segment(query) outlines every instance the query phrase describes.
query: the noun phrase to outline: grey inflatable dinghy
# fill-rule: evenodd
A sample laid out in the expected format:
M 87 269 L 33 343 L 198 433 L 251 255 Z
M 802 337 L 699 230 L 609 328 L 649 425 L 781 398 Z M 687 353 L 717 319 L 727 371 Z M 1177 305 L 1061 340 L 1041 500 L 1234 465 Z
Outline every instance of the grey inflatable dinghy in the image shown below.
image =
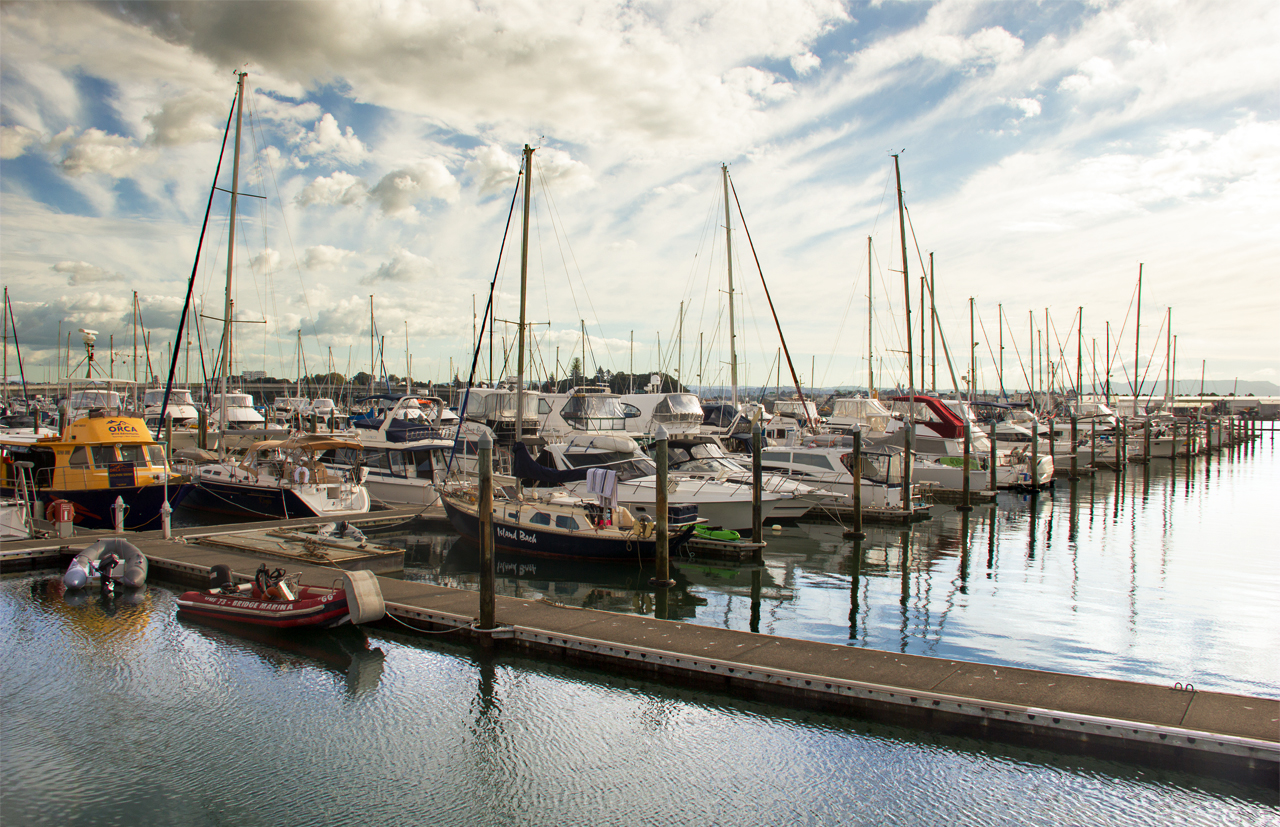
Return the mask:
M 120 538 L 106 538 L 95 543 L 76 556 L 64 575 L 63 581 L 68 589 L 82 589 L 93 579 L 101 578 L 105 574 L 109 579 L 129 588 L 138 588 L 145 584 L 148 568 L 147 558 L 137 547 Z

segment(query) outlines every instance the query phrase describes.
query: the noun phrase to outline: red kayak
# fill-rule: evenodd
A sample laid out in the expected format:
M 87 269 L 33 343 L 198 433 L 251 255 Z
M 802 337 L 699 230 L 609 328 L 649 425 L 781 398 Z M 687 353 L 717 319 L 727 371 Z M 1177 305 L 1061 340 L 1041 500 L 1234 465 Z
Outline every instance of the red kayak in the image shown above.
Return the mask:
M 269 572 L 265 564 L 260 567 L 252 583 L 234 584 L 228 566 L 215 566 L 210 572 L 211 584 L 217 584 L 207 591 L 187 591 L 177 599 L 179 612 L 193 618 L 225 620 L 280 629 L 297 628 L 326 628 L 349 623 L 358 624 L 379 620 L 385 612 L 376 576 L 369 572 L 340 572 L 346 583 L 341 587 L 298 586 L 299 575 L 286 575 L 279 569 Z

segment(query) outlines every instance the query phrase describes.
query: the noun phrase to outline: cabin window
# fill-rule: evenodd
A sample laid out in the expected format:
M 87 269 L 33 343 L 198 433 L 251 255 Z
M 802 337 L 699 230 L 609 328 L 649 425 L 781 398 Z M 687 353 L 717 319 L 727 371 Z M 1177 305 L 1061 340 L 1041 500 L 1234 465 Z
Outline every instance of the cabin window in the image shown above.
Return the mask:
M 134 463 L 136 465 L 145 465 L 146 461 L 145 446 L 138 444 L 125 444 L 117 446 L 121 457 L 121 461 Z
M 551 411 L 551 405 L 547 400 L 540 398 L 538 400 L 538 406 L 537 410 L 539 415 L 548 415 Z
M 787 463 L 790 461 L 790 452 L 762 451 L 762 461 L 768 462 Z
M 825 469 L 831 469 L 831 465 L 828 459 L 825 455 L 809 455 L 798 453 L 794 455 L 793 461 L 798 464 L 802 464 Z
M 69 466 L 87 466 L 91 464 L 89 454 L 88 446 L 77 446 L 72 452 L 69 461 Z
M 579 526 L 575 518 L 567 515 L 557 515 L 555 519 L 555 524 L 557 528 L 572 530 L 578 530 Z
M 165 467 L 167 463 L 164 448 L 159 445 L 151 445 L 147 447 L 150 464 L 157 467 Z
M 542 512 L 535 512 L 528 522 L 533 525 L 544 525 L 549 526 L 551 523 L 550 515 Z
M 89 446 L 94 466 L 101 468 L 105 468 L 110 463 L 118 461 L 115 446 L 107 445 L 99 445 L 97 446 Z
M 390 468 L 393 475 L 400 477 L 404 477 L 406 468 L 404 453 L 400 451 L 393 450 L 387 452 Z
M 363 464 L 367 467 L 373 470 L 388 470 L 389 466 L 386 451 L 370 450 L 365 450 L 363 457 Z
M 416 450 L 409 453 L 413 467 L 416 468 L 418 478 L 428 478 L 432 475 L 432 466 L 431 451 L 427 450 Z

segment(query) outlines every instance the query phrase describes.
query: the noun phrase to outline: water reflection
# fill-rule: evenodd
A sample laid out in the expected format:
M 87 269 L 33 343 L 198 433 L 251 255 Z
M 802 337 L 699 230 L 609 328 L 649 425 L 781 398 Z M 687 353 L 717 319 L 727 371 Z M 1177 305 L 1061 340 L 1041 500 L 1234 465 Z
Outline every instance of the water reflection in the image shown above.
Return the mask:
M 321 668 L 342 678 L 347 692 L 351 697 L 356 697 L 377 687 L 383 673 L 385 654 L 382 649 L 372 646 L 364 630 L 353 626 L 343 626 L 327 629 L 277 630 L 212 618 L 190 619 L 180 615 L 176 621 L 183 627 L 220 647 L 227 647 L 251 654 L 270 667 L 286 671 L 305 667 Z
M 931 508 L 932 519 L 909 527 L 866 524 L 865 539 L 844 538 L 844 525 L 807 521 L 769 533 L 762 565 L 683 559 L 672 560 L 675 585 L 662 596 L 648 585 L 653 566 L 575 563 L 499 555 L 499 593 L 617 611 L 669 617 L 707 625 L 894 651 L 1162 683 L 1190 679 L 1200 688 L 1280 696 L 1280 666 L 1267 654 L 1275 632 L 1270 608 L 1280 595 L 1280 560 L 1268 553 L 1272 529 L 1266 518 L 1280 490 L 1280 468 L 1274 447 L 1263 444 L 1246 460 L 1190 458 L 1190 473 L 1167 460 L 1099 471 L 1033 496 L 1001 491 L 994 503 L 964 514 L 942 505 Z M 447 532 L 425 533 L 408 545 L 407 577 L 478 590 L 477 549 Z M 1215 467 L 1211 478 L 1200 472 L 1196 462 Z

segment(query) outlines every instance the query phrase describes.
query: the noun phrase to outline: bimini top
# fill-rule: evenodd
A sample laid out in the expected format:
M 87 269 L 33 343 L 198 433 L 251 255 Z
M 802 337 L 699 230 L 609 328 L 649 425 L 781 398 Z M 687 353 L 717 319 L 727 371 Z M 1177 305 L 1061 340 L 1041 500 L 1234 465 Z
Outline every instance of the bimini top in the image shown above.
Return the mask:
M 284 440 L 270 440 L 254 443 L 250 448 L 251 453 L 276 449 L 284 451 L 296 451 L 317 452 L 334 449 L 350 449 L 359 450 L 363 447 L 360 440 L 320 434 L 311 434 L 305 433 L 292 435 Z

